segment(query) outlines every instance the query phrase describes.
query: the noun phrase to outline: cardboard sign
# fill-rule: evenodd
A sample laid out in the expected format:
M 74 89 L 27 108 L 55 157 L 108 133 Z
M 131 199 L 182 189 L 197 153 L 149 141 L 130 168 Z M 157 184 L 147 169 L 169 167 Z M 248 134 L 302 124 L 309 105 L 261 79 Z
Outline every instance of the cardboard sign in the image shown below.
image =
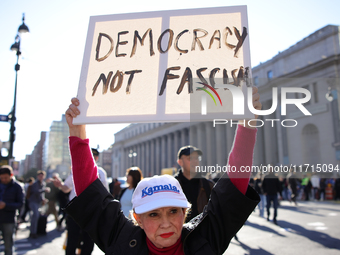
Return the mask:
M 229 89 L 220 87 L 221 84 L 233 85 L 246 95 L 246 83 L 244 77 L 250 76 L 250 59 L 249 42 L 246 6 L 230 7 L 180 10 L 96 16 L 90 18 L 87 38 L 77 97 L 79 98 L 81 114 L 74 120 L 74 124 L 101 123 L 165 122 L 175 121 L 179 122 L 203 120 L 207 117 L 211 119 L 215 113 L 222 113 L 224 118 L 237 118 L 254 117 L 245 106 L 243 115 L 234 116 L 233 111 L 233 95 Z M 245 95 L 244 106 L 248 102 Z

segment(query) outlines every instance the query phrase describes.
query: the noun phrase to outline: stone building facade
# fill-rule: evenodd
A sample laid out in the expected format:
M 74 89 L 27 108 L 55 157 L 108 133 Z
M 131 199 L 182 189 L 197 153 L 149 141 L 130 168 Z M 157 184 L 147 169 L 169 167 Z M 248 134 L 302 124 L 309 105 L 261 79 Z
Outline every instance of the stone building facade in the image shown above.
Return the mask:
M 277 88 L 278 107 L 270 116 L 261 116 L 264 125 L 258 128 L 258 133 L 254 156 L 254 165 L 261 165 L 271 164 L 275 165 L 328 164 L 335 166 L 340 163 L 340 144 L 338 95 L 340 91 L 339 80 L 340 35 L 338 26 L 328 25 L 305 38 L 278 55 L 252 69 L 253 84 L 259 88 L 263 109 L 270 109 L 273 103 L 273 88 Z M 221 125 L 214 127 L 211 122 L 203 123 L 150 123 L 132 124 L 119 132 L 115 134 L 115 142 L 110 149 L 112 153 L 112 177 L 124 176 L 127 168 L 133 165 L 139 166 L 146 177 L 161 173 L 161 169 L 173 167 L 177 168 L 177 153 L 180 147 L 189 144 L 199 147 L 204 153 L 200 164 L 207 166 L 225 165 L 234 139 L 235 126 Z M 287 105 L 287 115 L 281 115 L 281 92 L 284 87 L 295 87 L 307 89 L 311 94 L 311 99 L 303 105 L 313 116 L 306 116 L 300 109 L 293 105 Z M 297 99 L 303 97 L 303 93 L 290 93 L 286 98 Z M 326 99 L 325 94 L 330 95 L 332 102 Z M 294 127 L 284 127 L 282 123 L 287 126 L 298 124 Z
M 270 109 L 273 103 L 273 88 L 278 88 L 278 108 L 272 115 L 261 117 L 264 121 L 268 119 L 277 119 L 281 121 L 287 119 L 294 119 L 297 125 L 293 127 L 284 127 L 277 122 L 274 127 L 267 125 L 259 129 L 255 160 L 255 164 L 265 163 L 295 165 L 308 164 L 312 165 L 323 164 L 331 164 L 335 165 L 340 162 L 339 111 L 338 96 L 340 91 L 339 78 L 340 58 L 339 26 L 328 25 L 305 38 L 285 51 L 280 53 L 268 61 L 252 69 L 255 85 L 259 87 L 263 109 Z M 311 94 L 311 99 L 302 105 L 313 115 L 307 116 L 298 107 L 288 104 L 286 116 L 281 113 L 281 104 L 282 88 L 306 88 Z M 300 99 L 305 96 L 301 93 L 289 93 L 286 98 L 293 99 Z M 332 101 L 326 100 L 326 94 L 332 94 Z
M 160 175 L 163 168 L 177 168 L 177 155 L 178 151 L 181 147 L 189 144 L 197 147 L 201 149 L 203 153 L 201 161 L 202 165 L 225 165 L 228 157 L 227 153 L 230 149 L 232 145 L 235 129 L 235 125 L 231 128 L 226 125 L 219 125 L 214 128 L 211 121 L 202 123 L 149 123 L 133 124 L 115 134 L 115 142 L 112 146 L 113 157 L 112 168 L 112 177 L 124 176 L 127 168 L 135 165 L 140 167 L 144 176 Z

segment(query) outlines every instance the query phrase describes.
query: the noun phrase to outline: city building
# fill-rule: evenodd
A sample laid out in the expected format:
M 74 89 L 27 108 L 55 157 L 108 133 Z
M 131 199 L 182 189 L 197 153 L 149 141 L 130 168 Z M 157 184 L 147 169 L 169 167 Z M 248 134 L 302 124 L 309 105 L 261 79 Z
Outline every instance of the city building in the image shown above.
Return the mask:
M 259 128 L 254 156 L 254 165 L 261 165 L 271 164 L 275 165 L 332 164 L 339 164 L 340 159 L 339 105 L 337 99 L 340 91 L 339 80 L 340 35 L 338 26 L 329 25 L 320 29 L 274 57 L 252 69 L 253 84 L 259 88 L 263 110 L 270 109 L 273 103 L 273 88 L 277 88 L 278 106 L 276 111 L 269 115 L 260 118 L 265 124 Z M 119 132 L 115 134 L 115 142 L 112 146 L 112 177 L 124 176 L 127 168 L 136 164 L 141 168 L 145 176 L 151 176 L 155 174 L 161 174 L 161 170 L 165 168 L 177 167 L 177 152 L 180 147 L 189 144 L 199 147 L 203 152 L 202 165 L 210 166 L 225 165 L 228 159 L 228 154 L 233 142 L 235 126 L 223 125 L 218 125 L 214 128 L 211 122 L 204 123 L 150 123 L 132 124 Z M 290 87 L 304 88 L 310 91 L 311 99 L 303 105 L 313 116 L 307 116 L 299 109 L 292 105 L 287 105 L 287 115 L 281 115 L 281 90 L 285 87 Z M 304 97 L 302 93 L 289 94 L 290 99 Z M 297 126 L 289 128 L 292 124 Z
M 51 125 L 50 130 L 46 135 L 46 140 L 44 146 L 43 168 L 49 176 L 54 172 L 58 172 L 61 178 L 66 178 L 70 173 L 71 160 L 70 159 L 68 141 L 69 134 L 69 130 L 68 125 L 66 121 L 65 115 L 62 115 L 61 121 L 53 121 Z
M 329 25 L 320 29 L 269 60 L 253 68 L 252 73 L 255 85 L 259 87 L 263 109 L 270 109 L 273 103 L 273 88 L 278 88 L 278 110 L 268 116 L 261 117 L 266 124 L 259 129 L 256 148 L 255 164 L 263 163 L 277 165 L 281 164 L 290 165 L 299 165 L 308 164 L 316 166 L 318 164 L 330 164 L 337 165 L 340 161 L 340 148 L 339 111 L 338 96 L 340 91 L 339 78 L 340 58 L 339 26 Z M 303 105 L 313 116 L 305 115 L 300 109 L 293 105 L 287 105 L 287 115 L 281 115 L 281 103 L 282 89 L 292 87 L 307 89 L 311 94 L 311 99 Z M 289 95 L 289 99 L 300 99 L 306 95 L 296 92 Z M 288 125 L 296 125 L 294 128 L 281 126 L 282 121 Z M 277 119 L 273 128 L 268 119 Z M 284 121 L 290 119 L 296 122 Z
M 269 164 L 291 166 L 309 164 L 315 167 L 319 164 L 337 166 L 340 162 L 340 141 L 339 118 L 340 106 L 338 102 L 338 97 L 340 90 L 340 65 L 339 61 L 340 53 L 340 26 L 328 25 L 318 30 L 284 51 L 279 53 L 271 59 L 252 68 L 252 83 L 259 88 L 263 110 L 268 110 L 275 106 L 275 110 L 270 115 L 260 116 L 259 124 L 263 123 L 263 127 L 258 128 L 258 133 L 254 156 L 254 165 L 265 165 Z M 115 142 L 100 154 L 99 164 L 108 172 L 108 176 L 113 178 L 124 176 L 127 168 L 133 166 L 138 166 L 142 169 L 144 177 L 162 173 L 162 169 L 177 168 L 177 153 L 180 147 L 190 144 L 200 148 L 203 152 L 201 166 L 223 166 L 227 163 L 229 153 L 233 142 L 236 125 L 218 125 L 214 128 L 211 122 L 203 123 L 146 123 L 132 124 L 115 134 Z M 58 171 L 62 178 L 66 177 L 70 171 L 70 159 L 68 145 L 68 127 L 64 115 L 61 121 L 54 121 L 46 137 L 43 152 L 43 163 L 42 168 L 48 172 Z M 285 114 L 283 114 L 285 101 L 280 99 L 285 95 L 284 88 L 293 88 L 304 89 L 310 92 L 311 98 L 299 107 L 292 105 L 287 105 Z M 299 90 L 287 94 L 287 99 L 301 100 L 308 95 Z M 21 165 L 30 166 L 36 162 L 32 153 Z M 303 109 L 312 115 L 306 115 Z
M 34 168 L 38 170 L 42 170 L 43 168 L 43 150 L 46 138 L 46 132 L 44 131 L 42 131 L 40 137 L 40 139 L 35 146 L 30 156 L 31 156 L 28 164 L 23 174 L 26 173 L 27 173 L 28 170 Z
M 111 172 L 112 166 L 112 147 L 111 147 L 106 150 L 103 150 L 99 155 L 98 165 L 102 167 L 107 173 L 108 178 L 109 177 L 112 177 L 112 170 Z
M 202 165 L 217 165 L 222 166 L 226 164 L 228 157 L 227 151 L 229 151 L 232 145 L 236 125 L 232 127 L 225 125 L 218 125 L 214 129 L 211 122 L 205 123 L 150 123 L 132 124 L 124 129 L 115 134 L 115 142 L 112 146 L 113 158 L 112 167 L 112 177 L 124 176 L 127 168 L 135 165 L 140 167 L 144 176 L 151 176 L 161 174 L 161 169 L 173 168 L 177 168 L 177 154 L 179 149 L 183 146 L 191 144 L 203 150 Z

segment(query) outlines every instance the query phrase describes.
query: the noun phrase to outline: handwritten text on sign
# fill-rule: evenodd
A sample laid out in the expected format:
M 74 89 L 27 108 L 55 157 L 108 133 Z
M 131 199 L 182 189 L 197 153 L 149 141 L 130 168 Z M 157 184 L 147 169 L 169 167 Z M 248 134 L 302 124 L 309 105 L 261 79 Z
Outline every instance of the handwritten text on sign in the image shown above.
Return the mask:
M 202 93 L 194 79 L 214 87 L 217 79 L 221 79 L 226 84 L 240 85 L 238 79 L 247 75 L 250 66 L 248 34 L 245 9 L 236 10 L 225 8 L 216 8 L 188 10 L 119 15 L 113 15 L 91 18 L 78 94 L 79 100 L 86 102 L 79 123 L 117 122 L 164 121 L 184 121 L 192 112 L 190 105 L 190 95 L 194 93 Z

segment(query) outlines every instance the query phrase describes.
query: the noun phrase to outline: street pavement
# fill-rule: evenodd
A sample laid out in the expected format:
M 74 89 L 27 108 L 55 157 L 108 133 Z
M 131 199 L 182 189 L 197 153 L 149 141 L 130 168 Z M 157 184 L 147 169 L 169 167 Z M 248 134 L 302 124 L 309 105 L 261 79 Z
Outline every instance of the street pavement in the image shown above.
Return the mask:
M 29 234 L 29 228 L 30 224 L 22 223 L 19 226 L 15 239 L 15 253 L 13 254 L 19 255 L 23 254 L 46 255 L 60 255 L 65 254 L 64 246 L 66 238 L 66 230 L 61 231 L 57 230 L 53 214 L 48 217 L 47 229 L 46 227 L 47 233 L 48 234 L 40 236 L 36 239 L 28 238 Z M 92 255 L 100 255 L 105 254 L 95 245 Z M 4 248 L 2 240 L 0 242 L 0 255 L 4 254 Z
M 331 255 L 340 254 L 340 202 L 316 201 L 298 202 L 298 207 L 287 201 L 281 201 L 281 205 L 278 209 L 277 226 L 271 221 L 268 222 L 266 218 L 259 217 L 258 209 L 249 217 L 246 223 L 237 234 L 238 242 L 234 237 L 224 255 L 239 254 L 265 255 L 274 254 L 282 255 L 295 254 L 300 254 L 317 255 L 324 254 Z M 270 212 L 272 218 L 273 212 L 273 207 Z
M 340 202 L 329 201 L 317 202 L 299 202 L 297 206 L 286 201 L 282 201 L 278 211 L 278 226 L 272 222 L 258 216 L 258 210 L 256 209 L 249 218 L 245 225 L 237 234 L 238 240 L 233 239 L 224 255 L 243 255 L 250 254 L 254 255 L 285 254 L 300 254 L 317 255 L 324 254 L 331 255 L 340 254 Z M 51 214 L 48 219 L 47 234 L 36 239 L 29 239 L 29 224 L 21 224 L 16 236 L 15 243 L 15 254 L 55 255 L 64 254 L 63 245 L 65 240 L 66 232 L 56 230 L 56 225 Z M 99 255 L 104 254 L 96 245 L 92 255 Z M 0 254 L 3 254 L 3 244 L 0 240 Z M 271 215 L 273 215 L 273 209 L 271 209 Z

